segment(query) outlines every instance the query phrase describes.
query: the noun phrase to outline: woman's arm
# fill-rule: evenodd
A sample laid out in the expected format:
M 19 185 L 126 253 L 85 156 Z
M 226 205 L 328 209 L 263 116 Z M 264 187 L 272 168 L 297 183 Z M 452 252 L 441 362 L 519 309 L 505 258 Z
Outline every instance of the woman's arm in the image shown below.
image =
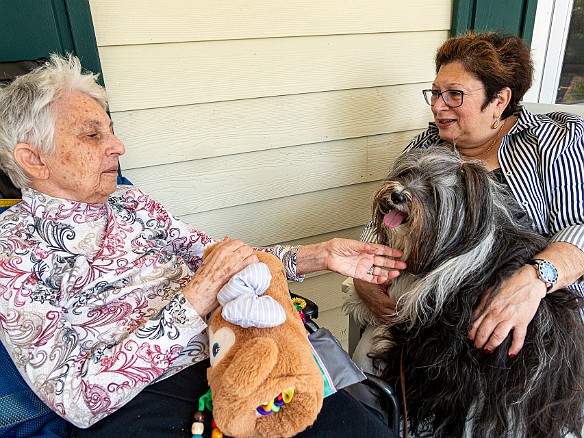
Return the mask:
M 541 117 L 537 123 L 532 123 L 530 136 L 511 138 L 506 153 L 501 154 L 501 167 L 505 170 L 518 201 L 525 205 L 539 233 L 551 236 L 551 243 L 540 253 L 533 257 L 550 261 L 558 269 L 559 279 L 554 290 L 566 286 L 584 293 L 584 210 L 582 203 L 584 192 L 584 121 L 577 116 L 561 113 L 554 113 Z M 508 353 L 513 357 L 518 354 L 523 344 L 528 324 L 533 318 L 546 289 L 544 283 L 537 278 L 533 265 L 525 265 L 504 282 L 499 293 L 487 307 L 482 301 L 474 314 L 476 318 L 469 331 L 469 338 L 474 340 L 475 346 L 490 351 L 499 346 L 509 333 L 513 329 L 513 341 Z M 511 144 L 518 141 L 530 143 L 521 147 L 511 148 Z M 513 165 L 514 161 L 530 163 L 520 169 Z M 510 152 L 521 157 L 511 160 Z M 540 203 L 543 198 L 545 206 Z
M 527 331 L 527 327 L 535 315 L 541 300 L 546 294 L 546 284 L 538 278 L 537 272 L 532 265 L 525 265 L 504 283 L 500 291 L 489 305 L 485 305 L 486 295 L 476 310 L 475 315 L 476 319 L 473 323 L 469 332 L 469 337 L 477 348 L 484 348 L 485 352 L 491 352 L 501 344 L 512 329 L 513 331 L 513 341 L 508 352 L 510 357 L 515 357 L 522 348 Z M 550 261 L 558 269 L 558 280 L 556 284 L 548 293 L 571 285 L 584 275 L 584 252 L 574 245 L 563 242 L 556 242 L 551 244 L 534 257 Z
M 195 309 L 199 315 L 206 315 L 218 306 L 217 295 L 222 287 L 237 273 L 250 264 L 258 261 L 253 248 L 244 244 L 241 240 L 231 240 L 228 236 L 221 242 L 216 243 L 213 251 L 205 257 L 197 270 L 189 282 L 182 290 L 183 294 Z
M 399 275 L 399 269 L 404 269 L 406 264 L 393 258 L 403 255 L 400 251 L 383 245 L 348 239 L 335 238 L 326 242 L 303 246 L 298 249 L 297 256 L 297 273 L 300 275 L 321 270 L 329 270 L 344 275 L 372 283 L 381 284 Z

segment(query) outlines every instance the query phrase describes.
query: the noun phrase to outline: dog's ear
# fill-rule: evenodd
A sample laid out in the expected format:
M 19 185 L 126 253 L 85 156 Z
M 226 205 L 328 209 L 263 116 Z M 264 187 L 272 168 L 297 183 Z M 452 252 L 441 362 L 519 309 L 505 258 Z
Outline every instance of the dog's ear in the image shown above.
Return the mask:
M 466 198 L 465 233 L 468 236 L 473 236 L 474 242 L 468 242 L 472 247 L 476 243 L 480 242 L 491 232 L 492 226 L 493 204 L 492 182 L 486 169 L 478 163 L 470 162 L 464 164 L 461 168 L 460 176 L 463 181 L 462 187 L 464 191 L 462 195 Z

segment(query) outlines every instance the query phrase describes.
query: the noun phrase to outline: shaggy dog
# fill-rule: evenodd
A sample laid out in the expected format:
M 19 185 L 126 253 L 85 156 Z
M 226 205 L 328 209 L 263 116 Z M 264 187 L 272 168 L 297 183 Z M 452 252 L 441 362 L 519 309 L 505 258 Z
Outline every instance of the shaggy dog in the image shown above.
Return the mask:
M 566 289 L 554 291 L 543 299 L 533 320 L 529 325 L 524 347 L 515 359 L 507 356 L 512 334 L 491 355 L 475 348 L 466 336 L 473 319 L 473 311 L 485 293 L 491 299 L 496 296 L 502 282 L 524 265 L 547 244 L 547 240 L 518 222 L 521 211 L 504 187 L 496 183 L 479 162 L 465 162 L 444 146 L 425 150 L 412 150 L 398 158 L 386 180 L 376 194 L 373 205 L 374 223 L 380 242 L 403 250 L 407 268 L 392 284 L 387 292 L 397 300 L 399 310 L 391 325 L 381 324 L 375 329 L 371 355 L 375 361 L 383 361 L 383 377 L 398 388 L 404 383 L 408 425 L 415 436 L 450 437 L 561 437 L 568 433 L 582 437 L 584 398 L 584 325 L 579 311 L 581 300 L 576 293 Z M 365 306 L 354 298 L 344 306 L 361 322 L 372 321 Z

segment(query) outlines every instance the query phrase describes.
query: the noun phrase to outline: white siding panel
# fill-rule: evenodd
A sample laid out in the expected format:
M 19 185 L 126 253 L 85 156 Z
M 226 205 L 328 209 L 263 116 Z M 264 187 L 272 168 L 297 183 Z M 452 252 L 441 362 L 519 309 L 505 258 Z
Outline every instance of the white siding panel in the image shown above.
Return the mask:
M 243 240 L 258 247 L 315 236 L 317 241 L 332 238 L 335 231 L 362 226 L 370 220 L 372 196 L 379 184 L 375 182 L 348 186 L 249 204 L 182 216 L 181 219 L 204 231 L 215 238 L 221 239 L 226 235 Z M 154 198 L 161 201 L 158 192 Z M 354 239 L 359 237 L 360 233 L 353 234 Z M 303 244 L 307 242 L 294 242 L 294 244 Z M 330 235 L 320 236 L 325 233 L 331 233 Z
M 348 351 L 348 317 L 339 306 L 338 308 L 331 309 L 320 313 L 316 322 L 319 326 L 328 328 L 337 339 L 345 351 Z
M 294 293 L 304 296 L 318 304 L 319 310 L 326 311 L 341 306 L 343 302 L 343 296 L 341 290 L 341 284 L 347 277 L 334 273 L 326 273 L 326 274 L 314 276 L 306 279 L 302 282 L 298 283 L 292 282 L 288 285 Z
M 423 130 L 417 130 L 415 131 L 406 131 L 393 134 L 375 136 L 368 138 L 368 181 L 380 180 L 385 178 L 394 159 L 398 156 L 414 137 Z
M 110 104 L 112 112 L 128 110 L 300 93 L 428 82 L 434 79 L 433 58 L 436 48 L 449 34 L 444 31 L 419 33 L 373 34 L 205 42 L 103 47 L 99 49 L 106 85 L 110 94 Z
M 112 113 L 116 132 L 126 146 L 126 153 L 122 160 L 123 167 L 127 169 L 269 149 L 416 129 L 426 127 L 431 115 L 429 108 L 424 101 L 420 90 L 428 87 L 429 83 L 403 85 L 272 97 Z
M 224 0 L 219 2 L 210 0 L 167 0 L 163 1 L 141 0 L 124 1 L 114 0 L 90 0 L 92 14 L 95 24 L 95 32 L 99 46 L 161 43 L 168 42 L 260 38 L 290 36 L 348 34 L 414 31 L 423 30 L 449 30 L 451 22 L 451 0 L 411 0 L 407 2 L 399 2 L 384 0 L 346 0 L 342 1 L 328 0 L 319 1 L 309 0 L 257 0 L 245 2 L 238 0 Z
M 365 182 L 367 172 L 366 152 L 367 138 L 359 138 L 311 145 L 263 151 L 253 153 L 191 161 L 139 169 L 132 169 L 124 172 L 129 179 L 147 192 L 153 194 L 176 215 L 194 213 L 330 188 Z
M 286 242 L 280 242 L 281 244 L 294 245 L 305 245 L 313 243 L 317 243 L 326 241 L 336 237 L 352 239 L 358 239 L 362 231 L 363 227 L 361 224 L 359 226 L 342 230 L 332 232 L 309 237 L 300 239 L 293 240 Z

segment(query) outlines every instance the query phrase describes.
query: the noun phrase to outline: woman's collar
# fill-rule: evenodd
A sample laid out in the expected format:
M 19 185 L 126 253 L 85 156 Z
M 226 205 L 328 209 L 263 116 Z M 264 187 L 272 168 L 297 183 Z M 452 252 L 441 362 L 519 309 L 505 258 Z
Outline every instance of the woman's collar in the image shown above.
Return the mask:
M 520 111 L 517 115 L 518 117 L 516 122 L 507 135 L 509 135 L 517 133 L 533 127 L 538 125 L 539 122 L 538 117 L 528 111 L 525 107 L 522 107 Z
M 107 217 L 107 204 L 94 204 L 68 200 L 54 197 L 40 192 L 31 188 L 24 188 L 22 191 L 22 199 L 30 208 L 33 215 L 44 219 L 60 221 L 71 218 L 77 223 L 81 223 L 98 220 Z

